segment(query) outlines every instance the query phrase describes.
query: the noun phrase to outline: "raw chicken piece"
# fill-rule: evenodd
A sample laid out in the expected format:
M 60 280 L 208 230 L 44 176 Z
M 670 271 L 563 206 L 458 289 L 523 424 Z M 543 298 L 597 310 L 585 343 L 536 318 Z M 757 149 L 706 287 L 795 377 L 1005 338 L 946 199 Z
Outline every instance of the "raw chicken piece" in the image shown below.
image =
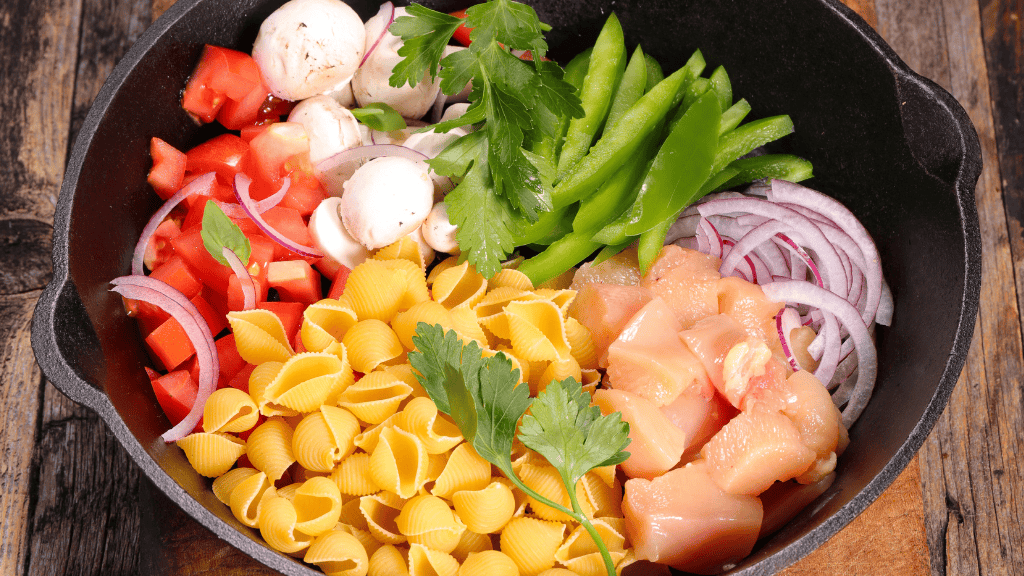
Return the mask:
M 630 424 L 629 437 L 631 441 L 627 449 L 631 454 L 629 458 L 621 464 L 623 471 L 630 477 L 653 478 L 673 468 L 679 461 L 686 445 L 685 435 L 651 402 L 639 396 L 624 391 L 609 389 L 598 389 L 593 395 L 593 401 L 605 415 L 618 411 L 622 416 L 622 420 Z
M 796 427 L 791 420 L 781 413 L 756 404 L 752 410 L 740 413 L 727 424 L 705 444 L 701 452 L 707 462 L 710 475 L 723 490 L 732 494 L 758 495 L 776 481 L 783 481 L 795 478 L 806 472 L 816 460 L 817 454 L 805 446 Z
M 738 408 L 751 379 L 764 374 L 765 366 L 772 357 L 771 351 L 762 340 L 748 336 L 741 325 L 730 316 L 723 313 L 700 320 L 692 328 L 681 332 L 680 337 L 687 346 L 702 363 L 712 383 L 721 394 Z
M 831 473 L 813 484 L 801 484 L 793 482 L 779 482 L 774 484 L 760 496 L 764 510 L 764 517 L 758 539 L 772 534 L 786 524 L 829 488 L 835 479 L 835 474 Z
M 648 290 L 635 286 L 624 286 L 611 284 L 595 283 L 582 286 L 570 307 L 569 314 L 590 331 L 598 356 L 599 367 L 607 367 L 607 348 L 618 336 L 624 326 L 653 296 Z
M 636 248 L 628 248 L 595 266 L 590 262 L 583 263 L 575 273 L 570 288 L 574 290 L 580 290 L 583 286 L 594 283 L 613 284 L 627 286 L 633 286 L 640 285 L 641 279 Z
M 778 342 L 778 336 L 774 318 L 784 305 L 769 301 L 759 286 L 735 277 L 727 277 L 719 280 L 717 284 L 719 312 L 728 315 L 738 322 L 746 331 L 748 335 L 761 339 L 773 346 Z
M 675 315 L 663 299 L 655 297 L 636 313 L 622 329 L 621 334 L 608 346 L 607 361 L 608 384 L 613 388 L 628 391 L 643 397 L 660 406 L 668 405 L 685 390 L 694 387 L 699 389 L 707 384 L 708 376 L 702 363 L 683 343 L 678 336 L 679 324 Z
M 718 271 L 722 261 L 715 257 L 673 245 L 669 245 L 664 247 L 648 274 L 641 282 L 641 286 L 651 289 L 654 294 L 663 298 L 676 315 L 683 328 L 689 328 L 699 320 L 719 313 L 718 282 L 721 277 Z
M 695 462 L 669 472 L 653 480 L 631 479 L 626 482 L 623 509 L 628 537 L 638 558 L 667 564 L 682 571 L 700 574 L 716 574 L 728 568 L 750 553 L 756 541 L 763 515 L 762 504 L 757 497 L 728 494 L 721 490 L 709 476 L 706 463 Z
M 662 413 L 666 415 L 672 423 L 682 430 L 687 440 L 683 456 L 684 462 L 695 456 L 708 440 L 739 412 L 711 387 L 708 385 L 709 390 L 707 394 L 690 389 L 678 396 L 675 401 L 661 408 Z

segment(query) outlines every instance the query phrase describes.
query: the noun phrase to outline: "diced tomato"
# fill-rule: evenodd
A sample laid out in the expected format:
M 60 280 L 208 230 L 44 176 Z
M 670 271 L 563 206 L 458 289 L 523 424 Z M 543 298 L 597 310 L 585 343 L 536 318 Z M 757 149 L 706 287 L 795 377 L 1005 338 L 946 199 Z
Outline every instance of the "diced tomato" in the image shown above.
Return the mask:
M 266 223 L 282 235 L 296 243 L 305 246 L 312 246 L 313 242 L 306 223 L 299 212 L 294 209 L 281 206 L 276 206 L 264 212 L 262 216 Z M 304 259 L 275 241 L 275 260 Z
M 194 147 L 186 153 L 186 168 L 190 173 L 201 174 L 213 171 L 217 173 L 218 179 L 223 183 L 230 186 L 234 179 L 235 175 L 245 169 L 250 150 L 248 144 L 239 137 L 233 134 L 222 134 Z
M 238 353 L 234 335 L 229 334 L 215 341 L 218 357 L 219 357 L 220 373 L 230 379 L 232 377 L 245 367 L 246 363 Z
M 307 304 L 312 304 L 322 299 L 321 277 L 308 263 L 302 260 L 290 260 L 288 261 L 278 261 L 270 263 L 268 270 L 268 279 L 270 286 L 277 290 L 283 301 L 300 302 Z
M 226 316 L 229 311 L 227 307 L 226 294 L 218 291 L 205 284 L 201 295 L 218 315 L 224 318 L 226 324 Z
M 284 207 L 295 208 L 303 217 L 308 217 L 327 196 L 327 194 L 314 174 L 314 169 L 307 153 L 294 155 L 285 162 L 283 169 L 290 179 L 290 186 L 287 194 L 282 201 L 280 205 Z
M 243 98 L 239 100 L 229 99 L 222 107 L 217 115 L 217 119 L 222 125 L 231 130 L 239 130 L 257 121 L 263 104 L 269 95 L 267 87 L 261 83 Z
M 185 110 L 203 122 L 212 122 L 228 99 L 242 101 L 254 90 L 263 85 L 258 69 L 254 61 L 248 54 L 207 44 L 183 94 L 182 105 Z
M 171 370 L 175 369 L 196 352 L 185 331 L 175 319 L 169 318 L 154 330 L 145 338 L 145 342 L 154 355 L 166 369 Z
M 169 241 L 180 234 L 181 230 L 177 222 L 171 219 L 165 219 L 157 228 L 147 244 L 144 255 L 144 263 L 147 269 L 154 270 L 169 259 L 173 254 L 173 248 Z
M 166 321 L 171 316 L 161 309 L 149 303 L 136 300 L 127 299 L 123 299 L 126 312 L 129 317 L 135 318 L 139 325 L 143 337 L 147 336 L 154 330 Z
M 226 291 L 228 279 L 232 272 L 230 268 L 214 259 L 207 250 L 201 237 L 200 227 L 196 226 L 182 233 L 171 241 L 175 251 L 191 268 L 194 273 L 205 284 L 222 293 Z M 214 303 L 208 299 L 209 303 Z
M 178 255 L 174 255 L 163 264 L 159 266 L 152 272 L 151 277 L 163 281 L 179 291 L 190 299 L 199 294 L 202 287 L 201 283 L 196 277 L 182 258 Z
M 279 122 L 269 126 L 252 140 L 249 145 L 252 152 L 256 172 L 259 177 L 275 186 L 279 186 L 284 172 L 284 164 L 292 157 L 298 154 L 309 154 L 309 142 L 305 129 L 301 124 L 294 122 Z
M 248 393 L 248 384 L 249 378 L 256 366 L 251 364 L 246 364 L 228 381 L 228 386 L 241 390 Z
M 245 309 L 245 296 L 241 286 L 241 282 L 237 276 L 233 274 L 229 277 L 227 288 L 227 306 L 230 311 L 240 311 Z M 255 303 L 265 301 L 267 297 L 269 286 L 267 283 L 265 273 L 258 276 L 251 276 L 255 282 Z
M 158 402 L 173 426 L 182 421 L 188 414 L 196 400 L 198 392 L 198 385 L 187 370 L 176 370 L 151 381 Z
M 286 334 L 291 341 L 300 330 L 306 304 L 299 302 L 260 302 L 256 307 L 273 312 L 281 321 Z
M 468 47 L 471 43 L 470 36 L 472 29 L 467 27 L 463 24 L 458 27 L 453 35 L 453 39 L 463 45 Z M 461 10 L 450 13 L 450 15 L 466 20 L 466 10 Z
M 271 120 L 274 122 L 278 122 L 282 116 L 287 116 L 295 106 L 295 102 L 286 100 L 270 95 L 263 104 L 260 110 L 258 120 Z
M 194 198 L 181 225 L 181 232 L 188 232 L 201 228 L 202 219 L 206 204 L 211 198 L 208 196 L 194 195 L 189 198 Z
M 343 294 L 348 277 L 351 272 L 349 268 L 341 264 L 339 269 L 332 281 L 331 287 L 327 297 L 333 299 L 338 299 Z
M 153 160 L 153 166 L 149 172 L 147 180 L 161 198 L 167 200 L 180 189 L 185 172 L 186 158 L 185 154 L 166 142 L 154 136 L 151 140 L 150 152 Z
M 147 374 L 147 375 L 151 382 L 161 376 L 161 374 L 149 366 L 145 366 L 144 368 Z
M 267 119 L 256 121 L 256 122 L 240 128 L 240 138 L 247 143 L 250 143 L 253 139 L 264 131 L 265 131 L 268 126 L 278 121 L 277 119 Z
M 215 336 L 228 327 L 225 315 L 216 311 L 203 296 L 202 292 L 191 299 L 191 301 L 205 320 L 210 329 L 212 335 Z

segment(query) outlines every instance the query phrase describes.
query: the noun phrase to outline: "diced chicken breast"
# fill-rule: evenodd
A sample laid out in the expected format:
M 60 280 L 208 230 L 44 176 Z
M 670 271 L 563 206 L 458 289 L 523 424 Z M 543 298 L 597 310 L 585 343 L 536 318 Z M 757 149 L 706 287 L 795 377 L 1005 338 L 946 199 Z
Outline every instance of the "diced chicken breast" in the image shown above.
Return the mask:
M 775 326 L 774 317 L 784 305 L 769 301 L 759 286 L 735 277 L 727 277 L 719 280 L 717 286 L 719 311 L 730 316 L 740 324 L 750 336 L 758 338 L 767 342 L 778 341 L 778 335 Z
M 575 273 L 570 288 L 579 291 L 584 285 L 598 283 L 631 286 L 639 285 L 641 280 L 637 252 L 636 248 L 628 248 L 595 266 L 592 262 L 583 263 Z
M 755 497 L 725 493 L 709 476 L 707 466 L 702 462 L 695 462 L 669 472 L 653 480 L 631 479 L 626 482 L 623 509 L 628 537 L 638 558 L 667 564 L 682 571 L 700 574 L 716 574 L 727 569 L 750 553 L 756 541 L 763 515 L 761 501 Z
M 627 449 L 631 454 L 629 458 L 621 464 L 623 470 L 630 478 L 653 478 L 673 468 L 680 460 L 686 444 L 685 435 L 651 402 L 639 396 L 623 391 L 611 389 L 598 389 L 593 395 L 593 401 L 605 415 L 620 411 L 623 420 L 630 424 L 629 437 L 631 441 Z
M 687 440 L 682 461 L 686 461 L 696 455 L 706 442 L 737 414 L 737 410 L 710 386 L 710 394 L 697 393 L 692 389 L 681 394 L 671 403 L 661 408 L 662 413 L 666 415 L 672 423 L 682 430 Z
M 738 408 L 751 379 L 764 374 L 765 365 L 772 357 L 771 351 L 762 340 L 748 336 L 741 325 L 730 316 L 723 314 L 718 314 L 699 321 L 690 329 L 681 331 L 680 337 L 687 346 L 702 363 L 712 383 L 721 394 Z
M 654 294 L 663 298 L 676 315 L 683 328 L 689 328 L 699 320 L 719 313 L 718 288 L 720 260 L 712 256 L 673 245 L 669 245 L 664 247 L 648 274 L 641 280 L 641 285 L 650 289 Z
M 723 490 L 732 494 L 758 495 L 776 481 L 783 481 L 795 478 L 806 472 L 816 459 L 815 452 L 806 447 L 802 441 L 798 430 L 791 420 L 781 413 L 756 405 L 753 410 L 741 413 L 734 418 L 707 442 L 701 451 L 708 464 L 710 475 Z
M 835 480 L 835 473 L 827 475 L 813 484 L 801 484 L 794 482 L 777 482 L 760 495 L 761 500 L 764 510 L 764 517 L 758 538 L 771 535 L 794 518 L 805 508 L 828 489 Z
M 650 400 L 658 406 L 669 404 L 685 390 L 691 387 L 700 388 L 709 381 L 702 362 L 685 346 L 678 336 L 679 322 L 663 299 L 655 297 L 636 313 L 623 328 L 618 337 L 608 347 L 607 373 L 609 385 L 613 388 L 628 391 Z
M 648 290 L 635 286 L 624 286 L 600 283 L 585 284 L 580 288 L 570 307 L 569 314 L 590 331 L 598 355 L 599 367 L 607 367 L 607 348 L 618 336 L 624 326 L 653 296 Z

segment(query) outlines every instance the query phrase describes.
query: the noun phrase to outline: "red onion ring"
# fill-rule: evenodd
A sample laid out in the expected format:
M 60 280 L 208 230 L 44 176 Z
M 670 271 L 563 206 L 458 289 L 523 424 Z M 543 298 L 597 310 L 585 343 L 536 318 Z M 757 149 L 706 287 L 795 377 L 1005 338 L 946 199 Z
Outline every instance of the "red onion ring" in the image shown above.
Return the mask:
M 795 242 L 785 234 L 779 233 L 774 236 L 780 243 L 792 251 L 811 272 L 815 280 L 815 284 L 824 289 L 825 285 L 822 276 L 817 266 L 811 257 Z M 803 278 L 794 277 L 795 280 L 802 280 Z
M 361 67 L 368 59 L 383 39 L 388 32 L 390 25 L 394 22 L 395 16 L 395 8 L 392 2 L 388 1 L 381 5 L 377 15 L 382 17 L 386 22 L 377 38 L 370 47 L 364 54 L 360 62 L 358 67 Z
M 795 355 L 791 341 L 791 334 L 792 330 L 800 326 L 800 318 L 795 309 L 788 307 L 784 307 L 776 316 L 776 326 L 784 354 L 785 354 L 790 366 L 793 371 L 799 371 L 801 367 Z
M 362 160 L 367 160 L 382 157 L 400 157 L 416 161 L 424 161 L 428 159 L 426 155 L 409 147 L 393 144 L 373 144 L 373 145 L 357 147 L 342 151 L 319 162 L 315 168 L 315 172 L 322 185 L 333 195 L 340 196 L 343 184 L 358 167 L 355 163 Z
M 724 244 L 722 239 L 714 225 L 706 218 L 702 218 L 699 224 L 697 234 L 698 249 L 703 252 L 718 258 L 723 258 Z
M 215 172 L 208 172 L 194 179 L 168 199 L 151 217 L 141 233 L 133 253 L 132 270 L 132 275 L 144 275 L 144 262 L 145 250 L 153 234 L 166 217 L 182 200 L 195 193 L 205 193 L 209 195 L 216 177 Z
M 256 299 L 256 292 L 255 283 L 252 277 L 239 257 L 234 251 L 225 246 L 222 250 L 222 254 L 227 261 L 233 272 L 239 280 L 241 289 L 243 293 L 243 310 L 250 310 L 255 307 Z
M 214 341 L 208 325 L 196 307 L 179 291 L 159 280 L 144 276 L 131 275 L 117 278 L 111 281 L 115 287 L 110 290 L 126 298 L 147 302 L 170 314 L 181 326 L 195 349 L 199 370 L 198 392 L 194 403 L 184 419 L 161 436 L 166 443 L 174 442 L 188 435 L 195 427 L 202 416 L 206 401 L 215 389 L 219 370 L 219 362 Z
M 255 202 L 258 212 L 262 214 L 268 210 L 278 205 L 286 195 L 290 188 L 290 178 L 284 178 L 280 189 L 272 195 L 260 201 Z M 225 213 L 229 218 L 239 219 L 248 218 L 248 214 L 244 210 L 239 204 L 219 201 L 216 201 L 218 205 Z
M 234 187 L 236 198 L 245 211 L 247 216 L 271 239 L 288 249 L 302 256 L 319 258 L 324 255 L 315 248 L 299 244 L 286 237 L 271 226 L 263 219 L 249 193 L 251 181 L 245 174 L 240 173 L 235 176 Z

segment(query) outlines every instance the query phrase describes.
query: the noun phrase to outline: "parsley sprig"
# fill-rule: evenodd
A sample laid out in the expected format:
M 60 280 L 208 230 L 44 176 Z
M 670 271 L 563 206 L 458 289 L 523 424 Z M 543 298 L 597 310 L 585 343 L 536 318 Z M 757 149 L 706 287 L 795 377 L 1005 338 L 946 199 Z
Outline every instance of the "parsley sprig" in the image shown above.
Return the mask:
M 486 277 L 493 275 L 514 246 L 512 231 L 536 221 L 541 213 L 551 210 L 550 181 L 542 176 L 551 160 L 531 155 L 526 148 L 538 139 L 555 136 L 559 117 L 583 117 L 584 111 L 574 88 L 562 79 L 563 71 L 556 63 L 542 60 L 548 49 L 542 33 L 549 28 L 541 22 L 532 7 L 510 0 L 494 0 L 468 8 L 464 21 L 412 3 L 406 16 L 397 18 L 389 30 L 405 42 L 398 53 L 403 59 L 394 68 L 389 84 L 398 87 L 407 83 L 413 86 L 428 74 L 433 78 L 440 76 L 442 92 L 451 95 L 459 92 L 471 81 L 470 105 L 464 116 L 432 127 L 438 133 L 469 124 L 483 124 L 470 143 L 456 141 L 452 146 L 459 147 L 465 158 L 459 171 L 444 160 L 430 161 L 435 172 L 464 180 L 455 188 L 466 187 L 462 194 L 452 193 L 445 199 L 452 222 L 460 228 L 457 237 L 463 254 Z M 472 28 L 470 48 L 441 57 L 455 29 L 463 23 Z M 509 50 L 530 50 L 534 61 L 529 63 L 513 55 Z
M 624 450 L 629 443 L 629 425 L 622 421 L 619 413 L 602 416 L 598 408 L 590 405 L 590 397 L 575 379 L 554 380 L 534 400 L 530 399 L 528 386 L 519 384 L 520 372 L 502 352 L 484 359 L 481 348 L 474 342 L 464 345 L 454 331 L 420 322 L 412 339 L 417 349 L 408 356 L 420 382 L 440 411 L 450 416 L 480 456 L 494 465 L 519 488 L 543 504 L 565 513 L 584 526 L 599 549 L 610 576 L 615 576 L 615 568 L 607 547 L 578 502 L 575 486 L 584 475 L 594 468 L 621 463 L 630 455 Z M 512 446 L 518 426 L 520 441 L 546 458 L 557 470 L 569 496 L 572 509 L 547 499 L 526 485 L 513 470 L 511 459 Z

